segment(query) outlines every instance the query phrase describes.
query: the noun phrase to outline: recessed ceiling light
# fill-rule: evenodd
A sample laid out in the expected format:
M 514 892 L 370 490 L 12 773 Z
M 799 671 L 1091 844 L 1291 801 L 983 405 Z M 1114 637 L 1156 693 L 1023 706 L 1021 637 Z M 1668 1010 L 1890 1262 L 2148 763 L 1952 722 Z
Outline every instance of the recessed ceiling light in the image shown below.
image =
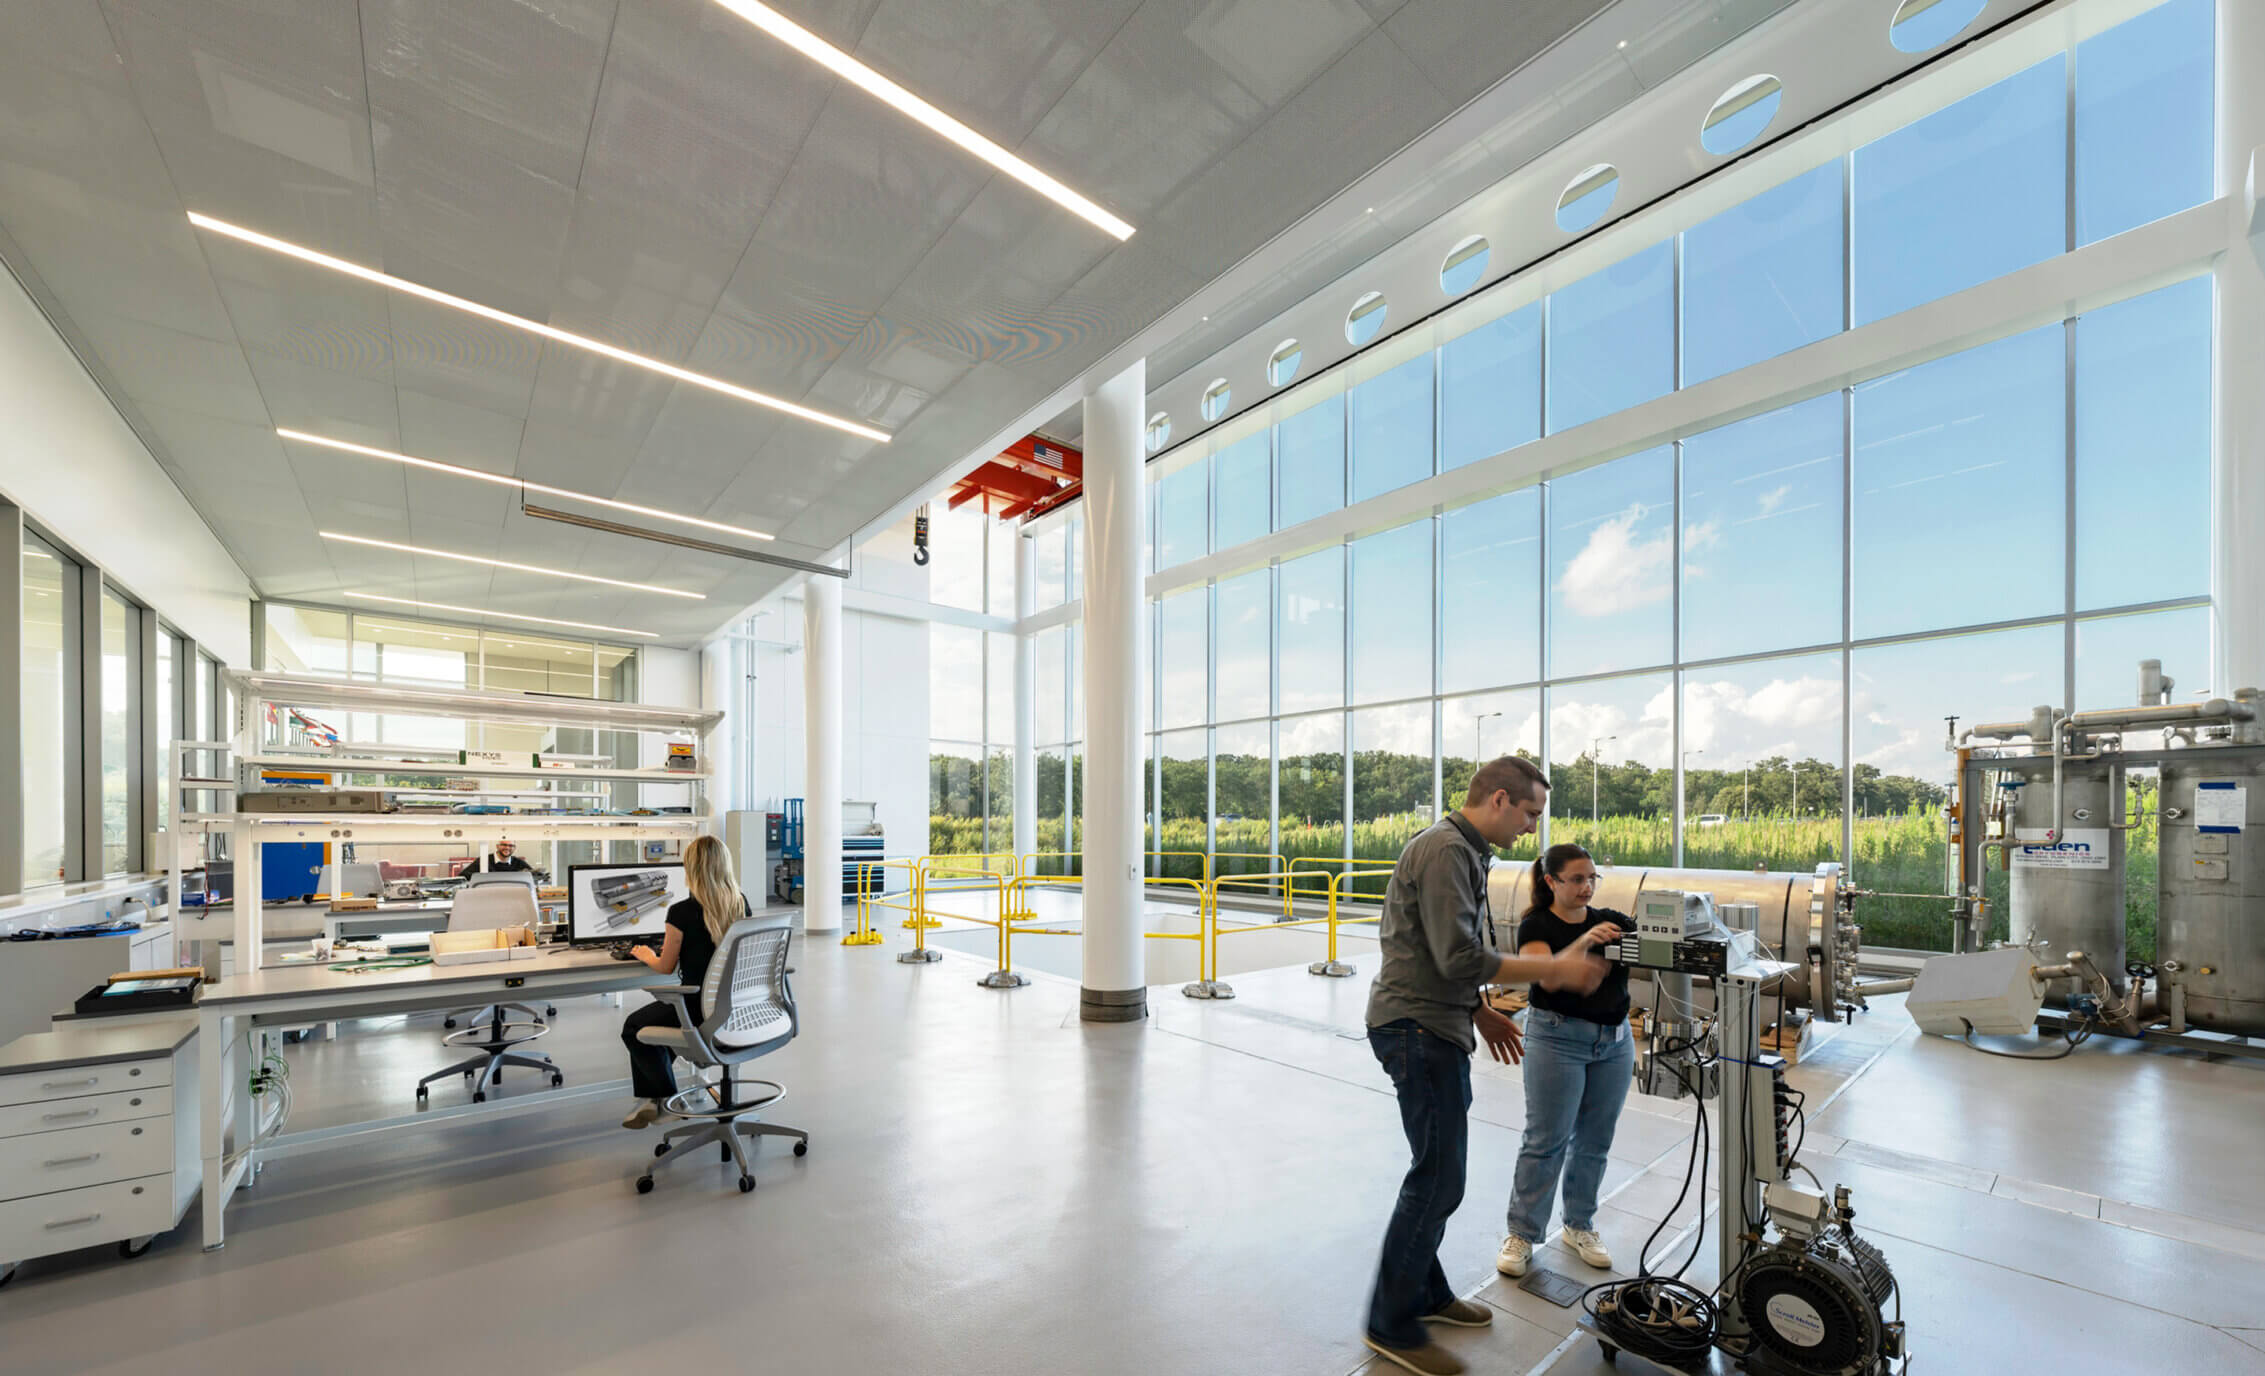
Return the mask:
M 348 599 L 455 612 L 471 615 L 649 638 L 659 638 L 654 632 L 566 620 L 509 613 L 434 602 L 386 596 L 357 591 L 346 591 L 341 595 Z
M 278 426 L 275 431 L 280 437 L 467 478 L 588 503 L 768 542 L 776 537 L 767 533 L 706 520 L 701 518 L 554 487 L 514 477 L 392 452 Z
M 606 585 L 695 600 L 704 600 L 704 594 L 608 578 L 576 572 L 528 565 L 485 557 L 423 547 L 324 530 L 317 533 L 324 539 L 392 550 Z
M 1370 206 L 1366 208 L 1365 213 L 1371 214 L 1375 213 L 1375 206 Z
M 1617 45 L 1619 49 L 1626 49 L 1628 46 L 1628 40 L 1620 40 Z
M 816 63 L 1122 241 L 1136 232 L 1133 226 L 996 143 L 757 0 L 718 0 L 719 4 Z
M 847 418 L 837 416 L 747 388 L 440 291 L 192 211 L 187 216 L 198 227 L 308 263 L 440 304 L 680 381 L 879 442 L 888 442 L 890 434 Z

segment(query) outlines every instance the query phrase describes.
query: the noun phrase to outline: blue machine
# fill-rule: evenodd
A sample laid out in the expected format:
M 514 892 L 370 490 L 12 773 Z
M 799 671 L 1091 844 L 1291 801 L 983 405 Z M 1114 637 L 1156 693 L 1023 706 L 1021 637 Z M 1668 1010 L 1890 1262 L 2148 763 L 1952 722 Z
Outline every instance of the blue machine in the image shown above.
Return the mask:
M 798 903 L 803 900 L 803 879 L 805 864 L 804 798 L 787 798 L 780 834 L 780 861 L 772 876 L 774 896 L 781 902 Z M 857 835 L 844 834 L 841 860 L 843 901 L 852 901 L 859 896 L 860 881 L 859 861 L 882 859 L 884 840 L 877 825 L 868 822 Z M 868 876 L 864 886 L 876 893 L 881 892 L 878 874 Z M 871 804 L 850 804 L 846 806 L 871 808 Z

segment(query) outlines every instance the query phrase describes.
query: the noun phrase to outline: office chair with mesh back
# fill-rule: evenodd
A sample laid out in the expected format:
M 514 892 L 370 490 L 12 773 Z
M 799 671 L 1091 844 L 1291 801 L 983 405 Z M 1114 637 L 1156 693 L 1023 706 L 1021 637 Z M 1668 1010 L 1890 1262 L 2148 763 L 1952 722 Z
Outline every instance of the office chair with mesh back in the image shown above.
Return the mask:
M 554 1087 L 563 1084 L 563 1075 L 547 1056 L 521 1052 L 514 1049 L 546 1034 L 550 1026 L 526 1004 L 496 1004 L 481 1008 L 471 1027 L 445 1035 L 445 1045 L 474 1050 L 475 1055 L 425 1076 L 416 1087 L 416 1099 L 421 1103 L 428 1099 L 430 1082 L 460 1073 L 468 1079 L 478 1072 L 472 1102 L 484 1102 L 489 1084 L 499 1082 L 502 1070 L 507 1064 L 547 1072 Z M 448 924 L 449 931 L 494 930 L 510 926 L 534 926 L 537 909 L 532 885 L 485 884 L 461 890 L 452 906 Z
M 459 896 L 473 887 L 495 884 L 516 884 L 534 894 L 538 887 L 532 872 L 475 870 L 467 872 L 456 892 Z M 443 1029 L 454 1029 L 461 1019 L 473 1024 L 489 1020 L 500 1008 L 496 1004 L 474 1009 L 453 1010 L 444 1016 Z M 459 924 L 452 906 L 449 930 L 466 930 L 516 924 L 521 920 L 514 915 L 493 923 L 483 919 Z M 501 1011 L 520 1011 L 538 1022 L 557 1017 L 556 1005 L 546 1005 L 539 1018 L 531 1007 L 521 1004 L 500 1005 Z M 480 912 L 509 912 L 496 899 L 478 900 Z M 536 918 L 525 919 L 531 924 L 539 918 L 539 910 Z
M 776 1136 L 795 1138 L 794 1155 L 807 1154 L 809 1134 L 798 1128 L 758 1121 L 758 1115 L 784 1097 L 784 1087 L 771 1080 L 736 1081 L 733 1068 L 786 1046 L 797 1035 L 798 1025 L 787 963 L 792 931 L 791 918 L 747 918 L 728 927 L 700 986 L 654 986 L 647 991 L 676 1004 L 683 1027 L 641 1029 L 639 1041 L 672 1049 L 676 1056 L 702 1068 L 722 1067 L 721 1080 L 678 1092 L 663 1105 L 667 1115 L 695 1121 L 668 1131 L 654 1150 L 655 1158 L 686 1155 L 685 1149 L 720 1142 L 722 1159 L 737 1162 L 742 1193 L 756 1188 L 745 1137 Z M 638 1193 L 650 1193 L 655 1181 L 650 1167 L 637 1181 Z M 690 1017 L 690 999 L 697 994 L 706 1017 L 696 1024 Z

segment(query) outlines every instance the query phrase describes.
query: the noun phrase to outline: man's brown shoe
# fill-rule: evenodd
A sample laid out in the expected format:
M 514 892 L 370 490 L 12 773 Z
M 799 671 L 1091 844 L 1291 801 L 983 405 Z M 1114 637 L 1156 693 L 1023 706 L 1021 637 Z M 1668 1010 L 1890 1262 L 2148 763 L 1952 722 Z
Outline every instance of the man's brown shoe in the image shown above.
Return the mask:
M 1487 1304 L 1457 1297 L 1439 1310 L 1425 1317 L 1426 1322 L 1469 1328 L 1489 1327 L 1492 1322 L 1492 1310 Z
M 1438 1344 L 1430 1342 L 1419 1348 L 1392 1348 L 1364 1335 L 1366 1345 L 1385 1360 L 1419 1376 L 1457 1376 L 1467 1370 L 1463 1362 Z

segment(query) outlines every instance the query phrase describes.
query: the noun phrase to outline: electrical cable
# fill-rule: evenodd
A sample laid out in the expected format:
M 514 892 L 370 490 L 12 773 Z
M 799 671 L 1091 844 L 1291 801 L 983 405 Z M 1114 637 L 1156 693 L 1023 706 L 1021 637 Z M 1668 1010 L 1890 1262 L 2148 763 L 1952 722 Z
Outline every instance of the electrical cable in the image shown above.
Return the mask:
M 2064 1059 L 2091 1036 L 2098 1024 L 2095 1020 L 2085 1019 L 2075 1029 L 2062 1032 L 2064 1044 L 2057 1050 L 2045 1053 L 2005 1051 L 1984 1046 L 1975 1041 L 1976 1033 L 1969 1020 L 1960 1018 L 1965 1030 L 1962 1040 L 1968 1047 L 1983 1054 L 2006 1059 L 2045 1061 Z

